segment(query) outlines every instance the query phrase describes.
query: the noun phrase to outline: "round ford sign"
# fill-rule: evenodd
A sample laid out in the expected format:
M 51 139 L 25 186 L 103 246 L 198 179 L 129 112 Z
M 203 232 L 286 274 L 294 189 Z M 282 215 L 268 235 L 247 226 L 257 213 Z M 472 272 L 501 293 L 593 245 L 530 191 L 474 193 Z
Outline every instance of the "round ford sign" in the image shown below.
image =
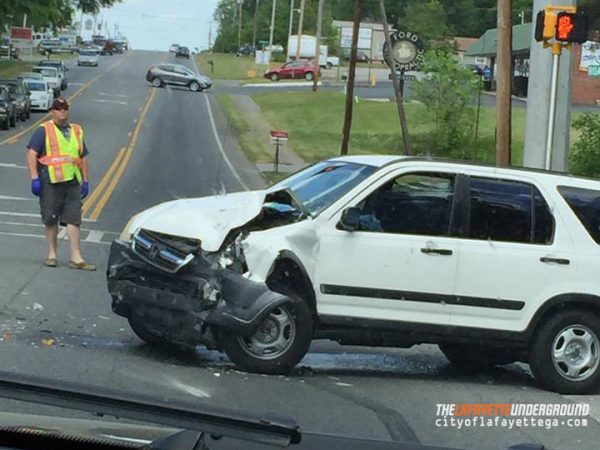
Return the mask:
M 405 70 L 415 70 L 422 61 L 424 56 L 424 47 L 422 42 L 418 36 L 414 33 L 402 31 L 397 31 L 390 36 L 391 50 L 385 42 L 383 49 L 384 58 L 389 67 L 394 67 L 396 71 Z

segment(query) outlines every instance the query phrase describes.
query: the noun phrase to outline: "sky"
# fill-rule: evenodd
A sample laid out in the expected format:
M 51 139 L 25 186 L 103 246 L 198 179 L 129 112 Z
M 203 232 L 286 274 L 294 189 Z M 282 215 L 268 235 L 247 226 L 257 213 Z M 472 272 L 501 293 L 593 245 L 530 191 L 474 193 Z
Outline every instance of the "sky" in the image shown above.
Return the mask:
M 127 38 L 132 49 L 145 50 L 161 50 L 166 51 L 170 45 L 174 43 L 188 47 L 193 50 L 197 47 L 201 50 L 208 48 L 209 40 L 209 32 L 212 27 L 212 39 L 213 43 L 216 36 L 217 23 L 212 19 L 218 0 L 124 0 L 111 8 L 102 9 L 96 19 L 96 24 L 103 22 L 102 28 L 97 34 L 107 35 L 104 29 L 104 22 L 108 24 L 109 35 L 113 37 L 116 26 L 119 33 Z M 93 34 L 91 30 L 84 30 L 84 39 L 88 39 Z M 83 20 L 84 25 L 89 18 L 93 23 L 93 17 L 84 15 Z M 79 21 L 80 17 L 75 18 Z

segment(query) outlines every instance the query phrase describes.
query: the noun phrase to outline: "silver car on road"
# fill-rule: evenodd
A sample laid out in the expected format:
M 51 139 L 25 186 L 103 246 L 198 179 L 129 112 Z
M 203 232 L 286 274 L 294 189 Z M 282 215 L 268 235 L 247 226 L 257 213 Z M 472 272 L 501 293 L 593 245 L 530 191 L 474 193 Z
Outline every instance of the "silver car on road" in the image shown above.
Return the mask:
M 146 80 L 156 87 L 161 87 L 165 85 L 172 85 L 187 86 L 192 92 L 202 91 L 210 88 L 213 83 L 209 77 L 195 72 L 186 66 L 178 64 L 158 64 L 150 67 L 146 74 Z

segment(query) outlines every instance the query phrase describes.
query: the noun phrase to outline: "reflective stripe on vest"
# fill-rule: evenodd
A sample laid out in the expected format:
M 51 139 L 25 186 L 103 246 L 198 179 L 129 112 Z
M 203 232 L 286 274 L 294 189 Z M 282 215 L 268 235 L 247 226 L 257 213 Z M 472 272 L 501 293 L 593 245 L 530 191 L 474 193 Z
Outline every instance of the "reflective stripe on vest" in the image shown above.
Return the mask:
M 46 137 L 45 148 L 45 155 L 37 159 L 40 163 L 48 167 L 49 174 L 51 183 L 57 183 L 71 180 L 75 177 L 81 183 L 81 172 L 79 168 L 83 151 L 83 133 L 81 127 L 75 124 L 71 124 L 71 133 L 68 141 L 52 121 L 48 121 L 42 124 L 45 130 Z

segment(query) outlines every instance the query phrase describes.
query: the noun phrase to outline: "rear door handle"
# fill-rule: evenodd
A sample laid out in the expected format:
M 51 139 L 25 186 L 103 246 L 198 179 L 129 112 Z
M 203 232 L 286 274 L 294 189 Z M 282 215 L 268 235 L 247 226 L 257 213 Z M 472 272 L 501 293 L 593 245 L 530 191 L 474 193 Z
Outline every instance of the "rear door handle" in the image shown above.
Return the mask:
M 562 258 L 546 257 L 542 257 L 541 256 L 540 261 L 544 263 L 553 263 L 563 265 L 569 265 L 571 260 Z
M 425 254 L 437 254 L 442 255 L 449 256 L 453 254 L 453 251 L 448 249 L 425 248 L 421 248 L 421 252 Z

